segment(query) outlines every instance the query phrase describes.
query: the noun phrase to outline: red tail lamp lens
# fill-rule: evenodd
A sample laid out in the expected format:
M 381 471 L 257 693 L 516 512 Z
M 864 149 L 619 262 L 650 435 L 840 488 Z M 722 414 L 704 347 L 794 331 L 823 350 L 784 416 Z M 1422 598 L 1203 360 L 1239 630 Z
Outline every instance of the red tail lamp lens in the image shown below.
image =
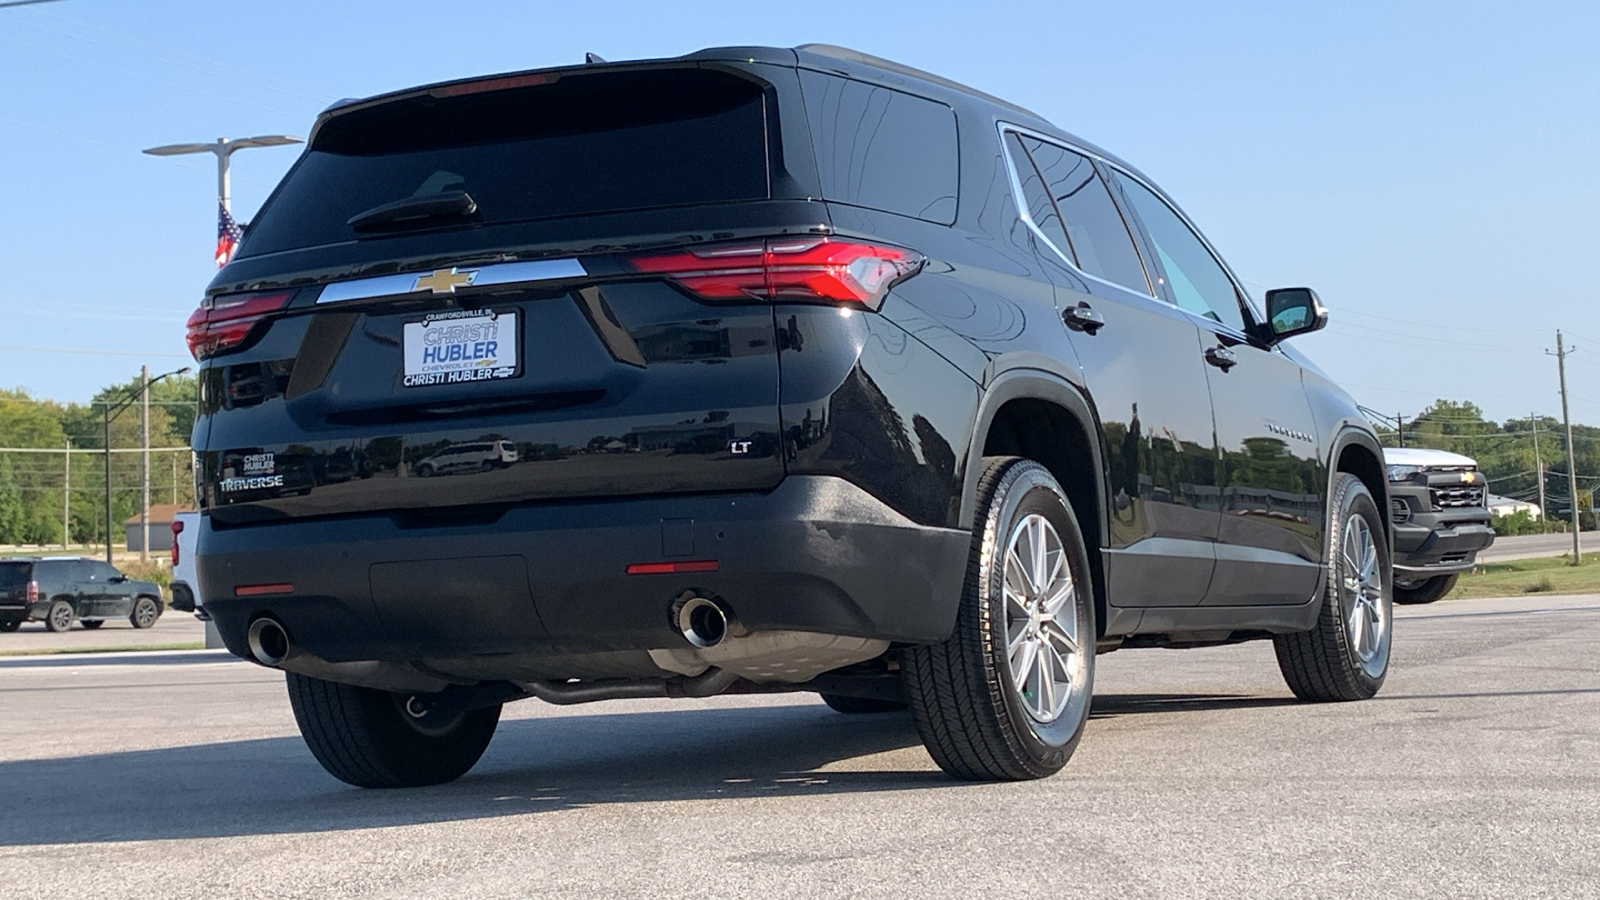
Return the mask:
M 825 238 L 771 239 L 755 243 L 715 246 L 633 257 L 628 261 L 639 272 L 662 275 L 703 298 L 717 300 L 767 299 L 777 301 L 846 303 L 877 310 L 892 285 L 917 272 L 925 261 L 919 253 L 899 248 Z
M 266 316 L 284 308 L 293 296 L 293 292 L 272 292 L 226 295 L 205 299 L 187 322 L 187 342 L 193 356 L 199 361 L 237 346 L 244 342 L 253 327 Z

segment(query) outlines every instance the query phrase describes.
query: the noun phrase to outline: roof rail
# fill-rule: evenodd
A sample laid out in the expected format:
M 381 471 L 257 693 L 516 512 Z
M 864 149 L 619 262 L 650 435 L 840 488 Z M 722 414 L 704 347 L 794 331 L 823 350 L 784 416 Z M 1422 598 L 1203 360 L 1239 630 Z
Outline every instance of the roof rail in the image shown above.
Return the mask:
M 795 51 L 804 51 L 823 56 L 872 67 L 929 82 L 953 90 L 972 95 L 1023 114 L 1042 122 L 1050 122 L 1046 118 L 1028 109 L 966 85 L 923 70 L 841 46 L 821 43 L 807 43 L 795 47 Z

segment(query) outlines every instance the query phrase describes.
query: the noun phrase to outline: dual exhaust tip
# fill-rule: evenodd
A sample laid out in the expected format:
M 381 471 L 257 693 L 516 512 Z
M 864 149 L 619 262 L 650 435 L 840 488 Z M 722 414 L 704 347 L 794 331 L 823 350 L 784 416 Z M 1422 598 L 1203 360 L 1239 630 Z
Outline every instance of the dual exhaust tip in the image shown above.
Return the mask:
M 703 597 L 691 596 L 675 604 L 673 623 L 676 628 L 692 646 L 702 649 L 712 648 L 722 643 L 727 636 L 729 628 L 729 616 L 720 604 Z M 264 616 L 254 620 L 250 625 L 247 634 L 248 649 L 253 659 L 263 665 L 276 668 L 292 654 L 291 642 L 285 629 L 277 620 Z

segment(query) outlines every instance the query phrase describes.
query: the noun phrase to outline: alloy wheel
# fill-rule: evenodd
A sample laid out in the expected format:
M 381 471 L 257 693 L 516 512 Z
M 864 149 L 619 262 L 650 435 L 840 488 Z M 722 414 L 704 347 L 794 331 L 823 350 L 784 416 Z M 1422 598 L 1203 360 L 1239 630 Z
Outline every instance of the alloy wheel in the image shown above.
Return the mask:
M 1352 515 L 1346 524 L 1341 556 L 1341 588 L 1346 616 L 1346 628 L 1351 646 L 1359 662 L 1368 669 L 1376 662 L 1381 668 L 1388 639 L 1390 615 L 1385 599 L 1378 551 L 1370 526 L 1362 516 Z
M 1012 682 L 1029 717 L 1042 724 L 1054 723 L 1073 702 L 1086 678 L 1086 659 L 1080 641 L 1077 591 L 1058 532 L 1045 517 L 1033 513 L 1020 520 L 1011 531 L 1004 559 L 1003 583 L 1006 648 Z

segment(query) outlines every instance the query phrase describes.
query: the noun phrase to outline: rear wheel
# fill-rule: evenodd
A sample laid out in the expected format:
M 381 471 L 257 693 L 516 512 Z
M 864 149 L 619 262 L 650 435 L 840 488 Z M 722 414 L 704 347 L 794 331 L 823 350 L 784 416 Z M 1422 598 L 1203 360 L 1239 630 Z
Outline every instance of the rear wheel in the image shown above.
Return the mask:
M 834 694 L 822 693 L 821 698 L 831 709 L 843 714 L 877 714 L 904 711 L 907 707 L 907 703 L 900 701 L 855 697 Z
M 931 756 L 949 775 L 976 780 L 1023 780 L 1047 776 L 1061 769 L 1075 750 L 1088 717 L 1094 665 L 1095 620 L 1087 553 L 1073 510 L 1056 480 L 1038 463 L 1015 457 L 987 457 L 979 483 L 978 510 L 965 585 L 953 634 L 944 643 L 914 647 L 902 653 L 902 680 L 918 729 Z
M 154 625 L 160 614 L 160 607 L 152 597 L 142 596 L 137 598 L 129 615 L 130 623 L 137 629 L 148 629 Z
M 91 630 L 99 628 L 104 624 L 104 620 L 100 620 L 80 620 L 80 623 L 83 628 Z
M 70 603 L 64 600 L 57 600 L 52 603 L 47 611 L 45 622 L 47 629 L 52 632 L 65 632 L 69 630 L 75 617 L 74 611 Z
M 4 619 L 0 621 L 0 633 L 6 633 L 18 631 L 22 623 L 22 619 Z
M 1303 701 L 1340 701 L 1368 699 L 1377 693 L 1386 677 L 1390 653 L 1392 617 L 1392 575 L 1388 549 L 1377 507 L 1369 491 L 1355 475 L 1340 473 L 1330 503 L 1335 512 L 1327 539 L 1327 584 L 1317 625 L 1309 631 L 1274 636 L 1274 644 L 1281 671 L 1292 692 Z
M 1424 579 L 1404 579 L 1398 577 L 1394 579 L 1393 601 L 1398 604 L 1425 604 L 1434 602 L 1446 596 L 1456 585 L 1459 575 L 1454 574 L 1436 576 Z
M 287 672 L 287 689 L 297 722 L 310 751 L 331 775 L 354 786 L 373 788 L 413 787 L 445 783 L 457 779 L 474 766 L 491 741 L 501 712 L 501 705 L 450 713 L 430 710 L 424 702 L 415 697 L 327 681 Z

